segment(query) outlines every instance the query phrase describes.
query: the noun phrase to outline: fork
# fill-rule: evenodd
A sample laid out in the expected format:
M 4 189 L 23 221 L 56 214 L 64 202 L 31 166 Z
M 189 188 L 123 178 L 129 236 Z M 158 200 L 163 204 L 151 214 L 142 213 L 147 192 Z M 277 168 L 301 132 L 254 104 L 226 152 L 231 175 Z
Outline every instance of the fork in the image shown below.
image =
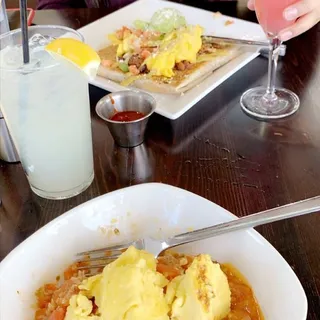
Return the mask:
M 177 246 L 205 239 L 235 231 L 246 229 L 274 222 L 320 211 L 320 195 L 316 197 L 264 211 L 227 222 L 219 224 L 209 227 L 177 235 L 163 240 L 159 240 L 147 237 L 130 242 L 89 251 L 82 252 L 77 254 L 78 270 L 89 270 L 102 268 L 118 258 L 124 250 L 126 250 L 129 246 L 133 246 L 141 250 L 145 250 L 150 253 L 156 258 L 162 254 L 165 250 L 173 248 Z
M 270 44 L 268 42 L 264 41 L 249 40 L 243 39 L 228 38 L 224 37 L 220 37 L 209 35 L 203 35 L 202 38 L 203 42 L 208 43 L 215 43 L 230 44 L 243 46 L 248 47 L 256 48 L 260 47 L 259 51 L 261 55 L 266 55 L 268 56 Z M 285 56 L 286 52 L 286 45 L 282 44 L 281 44 L 279 48 L 279 56 Z

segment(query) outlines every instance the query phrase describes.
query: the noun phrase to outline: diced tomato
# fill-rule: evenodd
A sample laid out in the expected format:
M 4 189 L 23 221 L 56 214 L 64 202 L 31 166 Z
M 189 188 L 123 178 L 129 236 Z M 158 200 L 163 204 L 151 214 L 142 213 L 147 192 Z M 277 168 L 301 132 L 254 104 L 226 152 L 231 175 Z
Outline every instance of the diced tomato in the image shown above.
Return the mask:
M 131 30 L 125 27 L 123 28 L 125 28 L 123 32 L 123 38 L 126 38 L 130 36 L 132 32 L 131 31 Z
M 129 36 L 132 32 L 131 29 L 130 29 L 125 26 L 120 29 L 116 31 L 116 35 L 119 40 L 123 40 L 124 38 Z
M 46 309 L 38 309 L 35 314 L 35 320 L 40 320 L 44 319 L 44 317 L 46 314 Z
M 38 307 L 41 308 L 46 308 L 51 300 L 50 297 L 48 300 L 44 299 L 39 299 L 38 302 Z
M 60 307 L 53 311 L 53 312 L 48 319 L 49 320 L 64 320 L 66 312 L 66 309 Z
M 53 293 L 56 289 L 56 285 L 54 284 L 46 284 L 46 285 L 38 290 L 37 290 L 36 294 L 37 298 L 37 304 L 40 309 L 45 308 L 46 308 L 49 303 L 51 300 Z
M 77 266 L 74 264 L 70 265 L 64 272 L 64 279 L 67 280 L 71 279 L 71 278 L 77 274 Z
M 105 59 L 101 61 L 102 66 L 105 67 L 110 67 L 111 66 L 113 62 L 111 60 L 107 60 Z
M 129 31 L 131 34 L 131 29 L 125 26 L 122 27 L 124 28 L 122 28 L 124 32 L 127 31 Z
M 147 39 L 151 39 L 150 38 L 152 35 L 153 34 L 149 31 L 144 31 L 143 33 L 143 37 Z
M 151 54 L 150 51 L 149 51 L 145 49 L 141 51 L 140 55 L 143 59 L 147 59 L 150 55 Z
M 57 285 L 54 283 L 47 283 L 49 284 L 45 284 L 44 287 L 45 291 L 55 291 L 57 289 Z
M 181 275 L 181 271 L 177 268 L 173 266 L 165 265 L 167 264 L 158 263 L 157 266 L 157 271 L 162 274 L 169 280 L 171 280 L 180 275 Z
M 116 31 L 116 36 L 119 40 L 123 40 L 123 30 L 121 29 Z
M 133 45 L 134 54 L 140 54 L 142 50 L 139 45 Z
M 132 66 L 129 66 L 129 69 L 130 73 L 134 75 L 138 75 L 140 72 L 138 68 L 134 65 L 130 65 Z
M 137 36 L 140 37 L 143 33 L 143 31 L 139 29 L 136 30 L 135 29 L 133 33 Z

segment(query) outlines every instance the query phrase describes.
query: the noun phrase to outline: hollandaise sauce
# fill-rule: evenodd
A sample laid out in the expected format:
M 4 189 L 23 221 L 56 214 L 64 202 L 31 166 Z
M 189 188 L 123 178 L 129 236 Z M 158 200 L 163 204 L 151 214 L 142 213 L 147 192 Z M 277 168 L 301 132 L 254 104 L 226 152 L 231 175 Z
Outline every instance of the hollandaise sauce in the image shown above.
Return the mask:
M 214 263 L 209 255 L 190 256 L 169 251 L 157 259 L 151 254 L 130 246 L 118 259 L 108 265 L 96 275 L 88 278 L 78 272 L 78 263 L 71 265 L 64 273 L 64 281 L 46 284 L 36 292 L 37 300 L 37 308 L 34 320 L 101 320 L 105 319 L 118 320 L 130 319 L 149 320 L 168 320 L 172 319 L 185 320 L 193 320 L 197 319 L 208 320 L 264 320 L 263 316 L 251 286 L 239 271 L 233 265 Z M 180 303 L 183 298 L 184 304 Z
M 197 55 L 202 45 L 202 37 L 203 29 L 198 25 L 186 25 L 166 33 L 155 32 L 132 29 L 125 27 L 108 36 L 110 40 L 116 48 L 116 57 L 118 61 L 118 67 L 123 72 L 128 75 L 130 79 L 134 76 L 149 74 L 155 76 L 162 76 L 168 78 L 174 77 L 176 65 L 184 61 L 191 63 L 197 63 Z
M 243 275 L 231 264 L 222 264 L 221 269 L 227 277 L 231 293 L 231 308 L 227 317 L 222 320 L 264 320 L 264 317 L 250 285 Z M 164 275 L 170 281 L 184 273 L 189 268 L 192 263 L 194 258 L 193 256 L 183 255 L 170 251 L 158 259 L 157 270 Z

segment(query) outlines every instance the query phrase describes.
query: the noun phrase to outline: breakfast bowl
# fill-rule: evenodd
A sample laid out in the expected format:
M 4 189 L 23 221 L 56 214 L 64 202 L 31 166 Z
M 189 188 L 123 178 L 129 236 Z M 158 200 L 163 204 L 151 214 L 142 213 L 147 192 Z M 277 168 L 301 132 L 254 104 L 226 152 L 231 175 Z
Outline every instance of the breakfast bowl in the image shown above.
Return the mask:
M 35 291 L 46 283 L 54 281 L 74 260 L 76 253 L 130 241 L 146 236 L 163 237 L 236 219 L 236 217 L 221 207 L 201 197 L 181 189 L 163 184 L 149 183 L 122 189 L 99 197 L 83 204 L 67 212 L 40 229 L 11 252 L 0 264 L 0 319 L 34 320 Z M 305 320 L 307 313 L 307 301 L 303 288 L 291 268 L 276 250 L 256 230 L 251 229 L 218 236 L 176 248 L 178 252 L 194 255 L 203 253 L 208 254 L 216 261 L 223 263 L 230 263 L 242 273 L 249 283 L 262 310 L 265 320 Z

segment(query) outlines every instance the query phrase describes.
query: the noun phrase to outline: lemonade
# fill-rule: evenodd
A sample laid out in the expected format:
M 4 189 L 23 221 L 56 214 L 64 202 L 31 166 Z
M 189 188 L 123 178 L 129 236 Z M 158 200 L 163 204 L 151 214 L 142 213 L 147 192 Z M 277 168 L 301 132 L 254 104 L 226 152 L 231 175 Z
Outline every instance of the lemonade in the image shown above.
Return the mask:
M 85 72 L 66 59 L 48 52 L 44 48 L 54 37 L 58 37 L 66 33 L 71 33 L 70 29 L 59 27 L 29 27 L 30 47 L 30 65 L 22 65 L 22 49 L 19 43 L 20 31 L 13 32 L 9 35 L 0 37 L 1 46 L 0 57 L 0 94 L 1 108 L 20 157 L 23 166 L 33 191 L 42 197 L 55 199 L 71 197 L 81 192 L 91 184 L 94 176 L 91 126 L 88 87 L 88 78 Z M 73 32 L 74 37 L 80 34 Z

